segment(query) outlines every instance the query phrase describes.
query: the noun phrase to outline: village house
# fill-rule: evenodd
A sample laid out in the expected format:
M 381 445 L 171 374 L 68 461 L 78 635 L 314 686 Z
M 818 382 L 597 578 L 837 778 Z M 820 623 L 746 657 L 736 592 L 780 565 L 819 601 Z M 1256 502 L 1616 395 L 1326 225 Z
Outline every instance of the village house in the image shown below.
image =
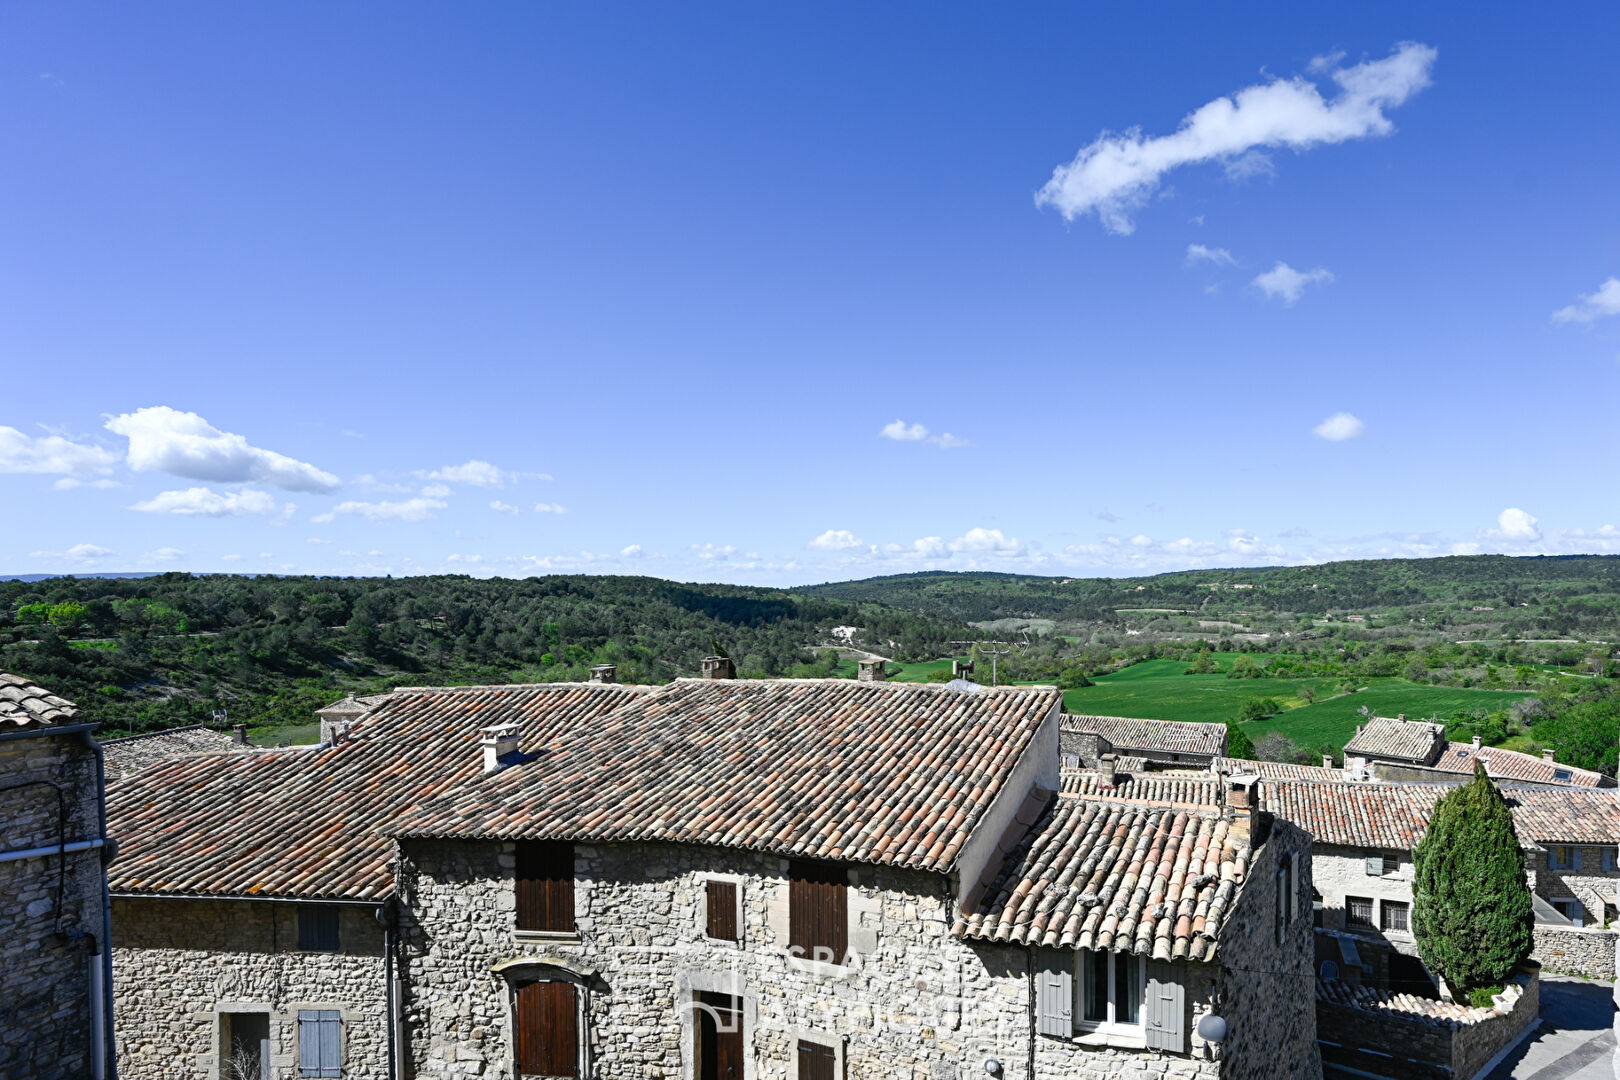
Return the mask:
M 1367 779 L 1400 782 L 1459 782 L 1473 775 L 1476 761 L 1483 761 L 1492 780 L 1511 783 L 1598 788 L 1614 788 L 1616 780 L 1597 772 L 1556 762 L 1554 749 L 1544 750 L 1541 756 L 1484 746 L 1476 736 L 1470 744 L 1446 740 L 1444 725 L 1435 720 L 1409 721 L 1402 716 L 1396 718 L 1374 717 L 1358 727 L 1356 735 L 1344 747 L 1345 768 Z
M 1178 1076 L 1273 1076 L 1279 1061 L 1308 1074 L 1315 1066 L 1314 1012 L 1308 995 L 1276 993 L 1277 972 L 1312 976 L 1309 838 L 1256 807 L 1256 780 L 1242 779 L 1197 805 L 1058 792 L 1059 692 L 1049 688 L 951 689 L 844 680 L 732 680 L 719 664 L 711 677 L 654 688 L 573 685 L 402 691 L 374 700 L 323 748 L 214 754 L 151 765 L 117 785 L 110 803 L 128 851 L 115 876 L 121 1063 L 126 1076 L 223 1075 L 238 1030 L 251 1036 L 261 1076 L 456 1076 L 907 1077 L 1103 1077 L 1131 1069 Z
M 147 765 L 170 758 L 199 753 L 250 748 L 246 725 L 236 725 L 229 733 L 199 724 L 109 739 L 101 740 L 109 780 L 118 779 Z
M 24 678 L 0 672 L 0 817 L 5 821 L 0 843 L 0 935 L 4 940 L 4 962 L 0 966 L 0 1080 L 52 1080 L 110 1076 L 110 958 L 104 863 L 114 852 L 105 839 L 101 751 L 91 734 L 95 725 L 76 721 L 77 707 Z
M 1062 718 L 1061 750 L 1065 766 L 1071 768 L 1094 768 L 1102 754 L 1113 753 L 1124 759 L 1137 759 L 1154 766 L 1208 767 L 1213 760 L 1226 754 L 1227 729 L 1224 724 L 1065 714 Z

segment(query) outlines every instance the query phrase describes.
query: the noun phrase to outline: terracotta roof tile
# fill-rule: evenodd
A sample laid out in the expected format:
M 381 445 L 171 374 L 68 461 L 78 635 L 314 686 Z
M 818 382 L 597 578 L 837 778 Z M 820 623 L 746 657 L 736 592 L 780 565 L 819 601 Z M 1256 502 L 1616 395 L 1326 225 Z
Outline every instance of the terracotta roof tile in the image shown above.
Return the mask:
M 1237 900 L 1252 855 L 1246 838 L 1216 813 L 1058 795 L 1007 862 L 979 903 L 957 916 L 952 933 L 970 939 L 1031 945 L 1134 953 L 1161 959 L 1212 960 L 1225 918 Z
M 1335 784 L 1281 781 L 1262 784 L 1264 808 L 1301 826 L 1317 843 L 1391 850 L 1411 850 L 1423 836 L 1437 800 L 1456 788 L 1450 784 Z M 1523 844 L 1572 843 L 1613 843 L 1620 835 L 1620 806 L 1613 793 L 1592 790 L 1502 786 L 1502 791 L 1513 813 L 1516 832 Z
M 237 742 L 231 734 L 211 729 L 201 724 L 111 739 L 99 740 L 104 750 L 109 779 L 125 775 L 153 763 L 189 754 L 229 751 L 246 751 L 252 748 Z
M 1376 1016 L 1395 1016 L 1436 1026 L 1455 1029 L 1500 1015 L 1493 1007 L 1477 1007 L 1441 1001 L 1374 987 L 1318 978 L 1316 982 L 1316 996 L 1318 1001 L 1350 1008 Z M 1504 996 L 1514 1001 L 1524 992 L 1515 980 L 1505 990 Z
M 1435 756 L 1444 738 L 1444 726 L 1436 722 L 1426 721 L 1407 721 L 1396 718 L 1372 717 L 1344 747 L 1345 755 L 1398 759 L 1416 763 L 1425 763 Z
M 1062 718 L 1063 730 L 1099 734 L 1119 749 L 1215 755 L 1225 754 L 1227 730 L 1224 724 L 1171 721 L 1118 717 L 1065 714 Z
M 1249 774 L 1258 775 L 1266 780 L 1294 779 L 1337 783 L 1350 782 L 1343 770 L 1290 763 L 1224 757 L 1216 759 L 1215 766 L 1221 772 L 1232 774 Z
M 54 694 L 28 679 L 8 673 L 0 673 L 0 730 L 13 727 L 28 728 L 70 722 L 77 716 L 77 705 Z
M 1209 774 L 1163 774 L 1151 772 L 1117 773 L 1113 789 L 1103 787 L 1099 773 L 1092 770 L 1063 771 L 1060 780 L 1063 795 L 1148 802 L 1171 805 L 1218 806 L 1222 800 L 1222 789 L 1217 777 Z
M 1448 742 L 1444 751 L 1431 767 L 1436 769 L 1467 774 L 1473 773 L 1476 760 L 1482 759 L 1486 762 L 1487 772 L 1494 779 L 1555 783 L 1594 788 L 1614 786 L 1614 780 L 1601 773 L 1547 760 L 1539 756 L 1493 747 L 1482 747 L 1476 752 L 1471 743 Z M 1567 774 L 1567 779 L 1561 778 L 1559 774 Z

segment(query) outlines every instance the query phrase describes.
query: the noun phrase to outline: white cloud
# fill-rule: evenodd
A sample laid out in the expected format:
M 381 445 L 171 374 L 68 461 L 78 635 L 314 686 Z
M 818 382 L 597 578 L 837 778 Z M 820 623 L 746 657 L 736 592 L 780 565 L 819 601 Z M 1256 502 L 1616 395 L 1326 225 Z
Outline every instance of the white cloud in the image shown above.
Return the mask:
M 1038 206 L 1054 206 L 1067 221 L 1094 212 L 1107 231 L 1122 235 L 1134 230 L 1131 214 L 1149 201 L 1166 173 L 1185 165 L 1217 161 L 1232 165 L 1260 147 L 1286 147 L 1300 152 L 1317 145 L 1388 134 L 1394 130 L 1383 110 L 1399 106 L 1427 85 L 1437 51 L 1423 44 L 1401 43 L 1389 57 L 1343 69 L 1321 64 L 1314 70 L 1335 82 L 1340 92 L 1329 102 L 1312 82 L 1298 76 L 1246 87 L 1229 97 L 1216 98 L 1185 117 L 1175 134 L 1147 138 L 1135 127 L 1121 134 L 1105 132 L 1079 151 L 1071 162 L 1059 165 L 1035 198 Z M 1264 167 L 1256 157 L 1236 167 L 1241 175 Z
M 1538 519 L 1524 510 L 1516 508 L 1509 508 L 1502 511 L 1498 517 L 1499 535 L 1506 539 L 1532 542 L 1541 539 Z
M 928 438 L 928 429 L 920 423 L 907 424 L 902 420 L 898 419 L 882 427 L 879 433 L 881 437 L 899 441 L 920 441 Z
M 186 556 L 183 550 L 171 547 L 163 547 L 142 554 L 138 560 L 142 565 L 165 564 L 170 564 L 180 561 Z
M 726 561 L 733 555 L 738 553 L 738 549 L 731 545 L 718 546 L 711 543 L 707 543 L 700 545 L 690 545 L 697 558 L 707 561 Z
M 327 492 L 339 487 L 339 478 L 316 467 L 276 452 L 252 446 L 242 436 L 218 430 L 197 414 L 158 405 L 108 419 L 106 428 L 129 439 L 128 465 L 136 471 L 159 471 L 189 479 L 226 483 L 256 482 L 292 491 Z
M 288 516 L 295 508 L 294 504 L 279 505 L 273 496 L 266 492 L 254 489 L 220 493 L 203 487 L 193 487 L 188 489 L 163 491 L 147 500 L 131 505 L 129 509 L 143 512 L 191 516 L 205 516 L 216 517 L 283 514 Z
M 239 554 L 233 553 L 231 554 L 225 554 L 220 556 L 220 561 L 225 562 L 236 562 L 241 560 L 243 556 Z
M 1306 287 L 1313 284 L 1325 284 L 1334 281 L 1332 273 L 1320 267 L 1304 273 L 1279 260 L 1272 269 L 1257 276 L 1252 283 L 1269 297 L 1282 299 L 1285 305 L 1291 306 L 1301 297 Z
M 64 476 L 55 481 L 52 486 L 54 490 L 63 491 L 84 487 L 99 489 L 117 488 L 122 486 L 119 482 L 106 477 L 89 480 L 85 480 L 70 476 Z
M 642 546 L 638 544 L 630 544 L 621 549 L 619 553 L 622 558 L 640 558 L 644 557 L 644 552 Z
M 969 530 L 962 536 L 952 541 L 949 546 L 952 552 L 992 554 L 1006 556 L 1022 555 L 1025 551 L 1025 545 L 1015 538 L 1005 536 L 1000 529 L 988 529 L 975 527 Z
M 329 523 L 339 516 L 351 515 L 363 517 L 372 521 L 394 520 L 417 522 L 434 517 L 437 511 L 447 508 L 447 504 L 440 500 L 420 497 L 406 500 L 370 502 L 348 501 L 340 503 L 331 510 L 311 519 L 317 523 Z
M 418 493 L 422 496 L 428 498 L 447 498 L 454 494 L 453 490 L 445 484 L 439 483 L 434 483 L 423 486 Z
M 1343 441 L 1360 437 L 1364 432 L 1365 424 L 1351 413 L 1341 411 L 1330 416 L 1314 427 L 1312 431 L 1317 437 L 1330 441 Z
M 1274 163 L 1270 155 L 1256 149 L 1248 151 L 1236 157 L 1227 159 L 1224 165 L 1224 173 L 1229 180 L 1239 183 L 1261 176 L 1272 177 L 1276 172 Z
M 911 546 L 911 550 L 917 555 L 926 558 L 948 558 L 950 554 L 950 548 L 941 537 L 934 536 L 916 539 Z
M 897 420 L 884 426 L 879 433 L 881 437 L 899 441 L 917 442 L 925 441 L 944 449 L 949 449 L 973 445 L 970 441 L 947 432 L 931 436 L 928 428 L 920 423 L 906 424 L 903 420 Z
M 1188 245 L 1185 260 L 1188 265 L 1194 265 L 1201 262 L 1208 262 L 1218 266 L 1235 266 L 1235 259 L 1227 249 L 1194 243 Z
M 314 545 L 330 545 L 334 542 L 328 538 L 314 537 L 307 537 L 306 543 Z
M 533 510 L 537 513 L 544 513 L 560 515 L 568 513 L 567 509 L 563 506 L 559 504 L 542 502 L 534 504 Z
M 847 530 L 837 530 L 829 529 L 808 542 L 807 546 L 814 549 L 829 551 L 847 551 L 860 549 L 864 547 L 864 543 L 851 532 Z
M 419 473 L 424 479 L 488 488 L 499 488 L 519 480 L 529 479 L 552 480 L 551 476 L 545 473 L 505 470 L 485 461 L 474 459 L 461 464 Z
M 83 543 L 72 546 L 65 551 L 30 551 L 30 557 L 70 562 L 83 565 L 98 563 L 114 557 L 116 553 L 110 549 L 94 544 Z
M 1554 321 L 1561 324 L 1570 322 L 1589 323 L 1602 317 L 1620 315 L 1620 278 L 1608 277 L 1595 293 L 1579 297 L 1576 303 L 1557 310 L 1552 317 Z
M 500 513 L 516 516 L 521 512 L 519 507 L 515 505 L 505 503 L 498 499 L 490 502 L 489 506 L 491 510 Z
M 32 437 L 15 428 L 0 425 L 0 474 L 76 474 L 106 472 L 120 460 L 117 453 L 92 444 L 76 443 L 58 434 Z

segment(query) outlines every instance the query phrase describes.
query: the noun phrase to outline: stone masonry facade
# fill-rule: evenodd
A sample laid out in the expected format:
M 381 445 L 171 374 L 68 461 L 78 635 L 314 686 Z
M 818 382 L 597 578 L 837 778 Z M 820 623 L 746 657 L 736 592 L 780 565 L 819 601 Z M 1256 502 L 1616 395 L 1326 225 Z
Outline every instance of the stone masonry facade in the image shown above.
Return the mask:
M 103 933 L 103 863 L 99 849 L 0 862 L 0 939 L 6 943 L 0 982 L 0 1080 L 50 1080 L 91 1076 L 93 1055 L 92 1008 L 93 965 L 101 964 L 96 945 Z M 0 818 L 5 822 L 0 849 L 18 851 L 94 839 L 100 835 L 100 791 L 94 751 L 76 733 L 48 733 L 46 728 L 36 737 L 0 741 Z
M 388 1076 L 384 936 L 374 905 L 338 904 L 338 951 L 300 951 L 297 903 L 169 898 L 115 898 L 113 903 L 115 1016 L 120 1080 L 166 1080 L 178 1076 L 209 1080 L 230 1076 L 223 1059 L 230 1016 L 261 1013 L 267 1020 L 272 1080 L 299 1076 L 298 1011 L 333 1010 L 340 1012 L 342 1077 L 382 1080 Z
M 1034 1077 L 1274 1077 L 1279 1061 L 1308 1070 L 1315 1064 L 1314 1011 L 1309 995 L 1278 994 L 1272 972 L 1284 967 L 1310 975 L 1309 880 L 1306 871 L 1299 913 L 1279 942 L 1274 923 L 1273 860 L 1289 845 L 1309 867 L 1309 838 L 1280 822 L 1234 912 L 1217 964 L 1176 964 L 1186 990 L 1189 1054 L 1112 1048 L 1034 1035 L 1032 949 L 964 942 L 950 936 L 956 894 L 947 876 L 865 864 L 847 867 L 850 959 L 841 966 L 788 956 L 788 862 L 778 856 L 662 843 L 576 846 L 576 935 L 523 934 L 515 930 L 515 848 L 511 843 L 410 840 L 401 842 L 402 937 L 412 1075 L 424 1078 L 512 1076 L 512 978 L 536 977 L 574 982 L 582 999 L 581 1054 L 591 1077 L 694 1079 L 694 994 L 708 991 L 741 998 L 745 1037 L 744 1080 L 797 1079 L 797 1043 L 819 1043 L 837 1056 L 837 1075 L 914 1080 L 970 1080 L 994 1057 L 1008 1080 Z M 706 881 L 734 882 L 740 889 L 740 942 L 718 941 L 705 936 Z M 1225 1048 L 1207 1046 L 1192 1030 L 1198 1018 L 1219 1005 L 1233 1029 Z

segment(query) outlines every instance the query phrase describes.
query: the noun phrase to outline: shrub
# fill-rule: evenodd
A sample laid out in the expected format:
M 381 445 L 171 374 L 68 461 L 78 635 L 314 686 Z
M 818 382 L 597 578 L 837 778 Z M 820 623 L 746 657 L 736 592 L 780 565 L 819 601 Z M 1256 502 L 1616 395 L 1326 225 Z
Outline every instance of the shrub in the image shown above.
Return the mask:
M 1452 986 L 1468 990 L 1502 983 L 1529 953 L 1533 943 L 1532 898 L 1525 877 L 1523 853 L 1505 799 L 1479 766 L 1472 781 L 1447 794 L 1437 803 L 1424 838 L 1414 851 L 1415 872 L 1413 933 L 1424 962 Z
M 1255 754 L 1258 760 L 1297 763 L 1300 755 L 1300 750 L 1295 742 L 1279 732 L 1273 732 L 1264 736 L 1255 747 Z
M 1227 755 L 1236 758 L 1253 760 L 1255 756 L 1255 748 L 1251 740 L 1235 723 L 1229 721 L 1225 724 L 1227 731 Z

